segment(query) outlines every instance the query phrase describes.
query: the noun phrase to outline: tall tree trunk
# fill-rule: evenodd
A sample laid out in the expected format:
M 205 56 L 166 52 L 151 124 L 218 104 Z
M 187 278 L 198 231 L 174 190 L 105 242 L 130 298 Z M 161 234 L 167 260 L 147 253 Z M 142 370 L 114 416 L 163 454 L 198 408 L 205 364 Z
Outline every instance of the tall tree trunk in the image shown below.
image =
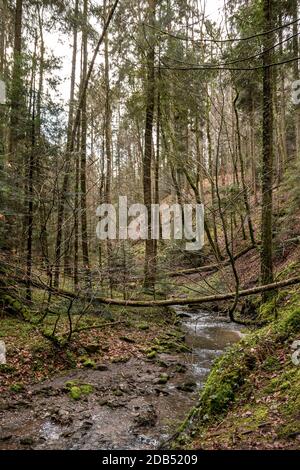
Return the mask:
M 273 196 L 272 192 L 273 174 L 273 101 L 272 78 L 272 69 L 269 65 L 272 61 L 272 53 L 270 49 L 274 44 L 273 33 L 270 33 L 264 37 L 263 72 L 263 141 L 262 164 L 262 197 L 261 242 L 261 280 L 262 284 L 269 284 L 273 282 L 273 264 L 272 257 L 273 251 L 272 228 L 272 212 Z M 272 18 L 272 0 L 263 0 L 264 30 L 267 31 L 271 30 L 273 25 Z M 263 301 L 270 295 L 267 293 L 263 293 Z
M 79 160 L 80 150 L 80 126 L 77 133 L 77 143 L 75 167 L 75 186 L 74 190 L 75 194 L 74 199 L 74 269 L 73 274 L 74 286 L 76 290 L 79 286 L 78 268 L 79 268 L 78 264 L 79 258 L 78 254 L 79 250 L 79 176 L 80 164 Z
M 151 224 L 152 182 L 151 173 L 153 149 L 152 146 L 153 120 L 155 97 L 155 50 L 153 30 L 150 29 L 148 38 L 149 44 L 147 54 L 147 69 L 146 92 L 146 115 L 145 124 L 144 147 L 143 172 L 143 180 L 144 202 L 148 212 L 148 237 L 145 244 L 144 275 L 144 288 L 153 290 L 155 282 L 155 268 L 154 264 L 155 250 L 155 244 L 151 237 Z M 154 25 L 155 19 L 156 0 L 148 0 L 147 13 L 149 25 Z
M 111 102 L 110 79 L 109 72 L 109 46 L 108 33 L 106 33 L 104 39 L 104 62 L 105 71 L 104 69 L 105 81 L 105 145 L 106 167 L 106 175 L 104 197 L 104 202 L 110 205 L 111 201 L 111 191 L 112 169 L 112 136 L 111 121 L 112 117 Z M 108 269 L 110 274 L 109 278 L 110 282 L 110 290 L 112 291 L 113 284 L 112 279 L 112 265 L 111 261 L 112 253 L 112 244 L 111 240 L 107 239 L 107 261 Z M 107 11 L 107 4 L 106 0 L 104 0 L 103 6 L 106 17 Z
M 298 22 L 296 21 L 298 17 L 298 0 L 292 0 L 292 15 L 294 23 L 293 26 L 293 56 L 298 58 L 299 54 L 299 47 L 298 26 Z M 296 158 L 300 160 L 300 106 L 298 105 L 295 111 L 295 127 L 296 149 Z M 294 80 L 299 80 L 299 65 L 298 60 L 293 61 L 293 76 Z
M 11 91 L 11 111 L 10 122 L 9 145 L 10 160 L 14 162 L 15 154 L 20 136 L 20 109 L 22 97 L 22 68 L 21 63 L 22 59 L 21 55 L 22 51 L 22 22 L 23 4 L 23 0 L 16 0 L 15 19 L 14 43 L 13 60 L 12 84 Z
M 212 214 L 213 232 L 214 240 L 212 239 L 206 218 L 204 222 L 207 227 L 206 233 L 211 247 L 217 260 L 223 259 L 220 251 L 218 239 L 216 219 L 215 215 L 216 205 L 216 193 L 214 180 L 213 175 L 213 156 L 211 135 L 210 122 L 210 107 L 209 102 L 208 87 L 207 89 L 206 117 L 206 129 L 208 148 L 208 162 L 210 177 L 211 192 Z
M 73 35 L 72 58 L 71 73 L 70 88 L 69 105 L 68 116 L 67 139 L 67 150 L 70 154 L 71 141 L 72 137 L 72 132 L 74 120 L 74 105 L 75 89 L 76 73 L 77 53 L 78 31 L 78 27 L 77 20 L 78 18 L 79 0 L 76 0 L 74 8 L 73 29 Z M 72 230 L 70 226 L 70 211 L 68 211 L 68 219 L 69 221 L 66 226 L 64 232 L 64 239 L 66 240 L 66 244 L 64 252 L 64 275 L 70 275 L 72 270 L 71 267 L 71 255 L 70 251 L 71 246 Z M 76 165 L 77 163 L 77 156 L 76 158 Z
M 80 200 L 81 206 L 81 231 L 82 253 L 82 258 L 86 277 L 86 281 L 89 285 L 90 280 L 89 279 L 90 274 L 89 257 L 88 237 L 87 228 L 87 214 L 86 191 L 86 159 L 87 129 L 87 110 L 86 93 L 82 104 L 81 127 L 81 153 L 80 184 L 81 196 Z M 83 7 L 83 22 L 84 20 L 82 39 L 83 54 L 82 75 L 83 84 L 85 82 L 87 74 L 87 28 L 88 6 L 88 0 L 84 0 Z
M 71 76 L 70 91 L 69 114 L 68 119 L 67 142 L 66 153 L 64 165 L 64 172 L 61 192 L 58 199 L 57 222 L 57 232 L 56 237 L 55 258 L 54 281 L 54 285 L 56 288 L 59 284 L 60 270 L 60 266 L 62 254 L 61 252 L 62 248 L 63 227 L 65 215 L 65 206 L 69 182 L 70 165 L 72 153 L 72 148 L 74 144 L 72 141 L 73 137 L 73 126 L 74 120 L 73 116 L 74 108 L 74 95 L 76 71 L 77 40 L 77 25 L 74 25 L 73 34 L 73 48 L 72 55 Z M 78 0 L 76 0 L 74 11 L 74 17 L 78 17 Z
M 7 11 L 7 7 L 6 0 L 0 0 L 0 77 L 3 78 L 3 77 L 5 65 L 6 37 L 6 27 L 7 17 L 6 19 Z
M 254 231 L 251 216 L 250 206 L 248 196 L 247 186 L 246 184 L 245 177 L 244 162 L 242 152 L 241 138 L 238 112 L 236 104 L 238 99 L 238 93 L 234 101 L 234 109 L 236 121 L 237 143 L 237 151 L 240 165 L 241 177 L 242 186 L 245 209 L 247 217 L 248 226 L 250 237 L 252 244 L 255 244 Z
M 31 300 L 31 284 L 32 262 L 33 229 L 34 216 L 33 212 L 34 208 L 34 178 L 35 156 L 36 130 L 35 124 L 36 116 L 35 76 L 37 39 L 36 35 L 34 52 L 32 60 L 32 73 L 30 95 L 30 104 L 29 109 L 31 116 L 31 145 L 29 152 L 27 167 L 27 219 L 26 223 L 27 233 L 27 243 L 26 266 L 27 283 L 26 296 L 27 300 Z

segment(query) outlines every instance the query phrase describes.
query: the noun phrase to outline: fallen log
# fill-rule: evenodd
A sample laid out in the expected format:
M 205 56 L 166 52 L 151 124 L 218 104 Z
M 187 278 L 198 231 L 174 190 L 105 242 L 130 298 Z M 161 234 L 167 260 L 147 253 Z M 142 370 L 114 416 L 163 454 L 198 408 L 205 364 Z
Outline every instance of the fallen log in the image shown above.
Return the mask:
M 126 300 L 101 297 L 86 292 L 82 293 L 73 293 L 75 292 L 55 288 L 51 288 L 42 282 L 31 280 L 30 282 L 32 286 L 40 289 L 44 289 L 51 292 L 56 295 L 71 299 L 92 300 L 101 304 L 121 306 L 144 307 L 161 307 L 177 305 L 185 305 L 200 304 L 234 299 L 236 296 L 236 292 L 228 292 L 223 294 L 219 294 L 207 296 L 186 298 L 174 298 L 163 300 Z M 249 289 L 239 290 L 239 297 L 244 297 L 258 294 L 291 286 L 300 283 L 300 275 L 289 279 L 261 286 L 257 286 Z M 19 278 L 19 282 L 28 283 L 25 279 L 21 280 Z
M 191 268 L 183 269 L 181 270 L 168 272 L 167 275 L 170 277 L 175 277 L 183 275 L 187 275 L 192 274 L 204 272 L 212 272 L 222 268 L 230 264 L 230 260 L 226 260 L 221 262 L 208 265 Z M 234 260 L 235 261 L 246 254 L 250 251 L 254 249 L 256 246 L 252 245 L 250 245 L 236 254 L 233 258 Z

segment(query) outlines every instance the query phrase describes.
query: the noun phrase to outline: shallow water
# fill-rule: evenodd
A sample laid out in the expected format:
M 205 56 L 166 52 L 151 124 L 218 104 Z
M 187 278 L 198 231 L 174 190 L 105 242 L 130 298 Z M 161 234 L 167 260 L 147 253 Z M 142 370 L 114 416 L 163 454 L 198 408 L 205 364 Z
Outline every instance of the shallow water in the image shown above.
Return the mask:
M 192 353 L 185 356 L 185 362 L 192 371 L 195 380 L 199 388 L 202 387 L 215 359 L 223 353 L 226 348 L 240 339 L 242 335 L 240 326 L 232 323 L 214 313 L 203 311 L 191 313 L 189 317 L 183 320 L 183 328 L 186 332 L 186 343 L 192 349 Z M 176 307 L 177 313 L 186 313 L 186 311 Z

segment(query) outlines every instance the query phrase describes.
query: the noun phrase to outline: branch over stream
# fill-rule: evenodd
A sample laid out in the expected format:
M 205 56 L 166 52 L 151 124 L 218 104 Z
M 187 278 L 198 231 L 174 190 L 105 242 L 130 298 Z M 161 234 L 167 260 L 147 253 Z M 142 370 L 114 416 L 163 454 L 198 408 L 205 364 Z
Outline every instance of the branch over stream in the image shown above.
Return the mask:
M 205 303 L 235 299 L 236 292 L 229 292 L 222 294 L 198 297 L 176 298 L 161 300 L 126 300 L 100 297 L 86 292 L 82 293 L 75 293 L 71 291 L 50 287 L 40 281 L 31 280 L 30 282 L 33 287 L 50 291 L 55 295 L 72 299 L 89 299 L 101 304 L 121 306 L 144 307 L 153 307 L 179 305 L 201 304 Z M 300 283 L 300 275 L 289 279 L 261 286 L 257 286 L 249 289 L 239 290 L 239 297 L 244 297 L 259 294 L 263 292 L 271 291 L 290 286 Z M 14 278 L 21 283 L 29 283 L 26 279 Z

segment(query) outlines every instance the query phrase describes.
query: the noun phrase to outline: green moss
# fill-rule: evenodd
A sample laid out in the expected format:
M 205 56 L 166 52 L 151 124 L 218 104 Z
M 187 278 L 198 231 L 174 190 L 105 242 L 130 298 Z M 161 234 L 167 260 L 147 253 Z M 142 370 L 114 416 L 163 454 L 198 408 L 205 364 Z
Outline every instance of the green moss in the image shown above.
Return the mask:
M 176 363 L 175 371 L 178 373 L 185 373 L 187 369 L 186 365 L 178 363 L 177 365 Z
M 84 384 L 80 386 L 80 389 L 83 395 L 88 395 L 92 393 L 94 389 L 92 385 L 90 384 Z
M 88 368 L 95 368 L 96 366 L 96 362 L 89 358 L 85 360 L 84 360 L 83 364 L 82 362 L 83 367 Z
M 5 373 L 11 373 L 15 372 L 16 368 L 8 364 L 0 364 L 0 372 Z
M 23 391 L 24 389 L 24 384 L 23 384 L 19 382 L 12 384 L 10 388 L 11 391 L 15 393 L 19 393 Z
M 269 371 L 275 371 L 281 368 L 281 364 L 277 357 L 273 356 L 268 356 L 263 363 L 262 368 Z
M 156 350 L 152 350 L 147 353 L 147 357 L 148 359 L 152 359 L 156 357 L 157 356 L 157 352 Z
M 75 400 L 79 400 L 81 398 L 82 392 L 80 387 L 78 386 L 71 386 L 70 391 L 70 397 Z
M 74 381 L 68 381 L 64 384 L 64 388 L 67 390 L 70 390 L 72 387 L 77 385 L 78 383 L 78 381 L 76 380 L 72 380 Z
M 277 433 L 278 437 L 283 438 L 292 438 L 298 436 L 300 433 L 300 419 L 293 421 L 283 426 L 278 427 L 277 429 Z
M 92 393 L 94 389 L 92 385 L 90 384 L 82 384 L 78 385 L 76 381 L 70 381 L 65 384 L 65 388 L 69 390 L 69 394 L 71 398 L 75 400 L 79 400 L 83 395 L 86 396 Z
M 138 329 L 141 330 L 148 330 L 149 328 L 149 327 L 148 323 L 144 322 L 140 322 L 137 326 Z
M 278 326 L 278 330 L 279 332 L 283 332 L 287 335 L 289 335 L 293 333 L 296 333 L 300 331 L 300 307 L 295 307 L 297 308 L 292 308 L 287 314 L 280 322 Z
M 25 319 L 30 320 L 31 314 L 30 310 L 25 307 L 20 301 L 8 294 L 4 294 L 6 295 L 1 295 L 1 302 L 5 310 L 9 313 L 14 315 L 18 315 Z
M 181 352 L 189 352 L 190 350 L 184 342 L 186 336 L 179 332 L 173 331 L 175 332 L 169 332 L 159 336 L 159 337 L 154 339 L 153 344 L 149 350 L 155 350 L 160 353 Z
M 164 373 L 162 374 L 161 374 L 158 380 L 158 384 L 165 384 L 167 383 L 169 379 L 169 375 Z
M 262 423 L 267 419 L 269 412 L 269 410 L 267 406 L 257 406 L 256 404 L 253 414 L 253 419 L 256 423 L 258 425 Z
M 129 361 L 130 359 L 130 357 L 128 356 L 117 356 L 113 357 L 111 361 L 113 362 L 111 363 L 125 363 Z
M 244 382 L 248 369 L 247 365 L 249 365 L 249 356 L 244 353 L 240 353 L 238 361 L 237 347 L 233 347 L 230 353 L 228 353 L 217 362 L 210 375 L 206 383 L 200 398 L 202 413 L 211 417 L 215 416 L 217 414 L 225 411 L 231 401 L 234 399 L 236 391 Z

